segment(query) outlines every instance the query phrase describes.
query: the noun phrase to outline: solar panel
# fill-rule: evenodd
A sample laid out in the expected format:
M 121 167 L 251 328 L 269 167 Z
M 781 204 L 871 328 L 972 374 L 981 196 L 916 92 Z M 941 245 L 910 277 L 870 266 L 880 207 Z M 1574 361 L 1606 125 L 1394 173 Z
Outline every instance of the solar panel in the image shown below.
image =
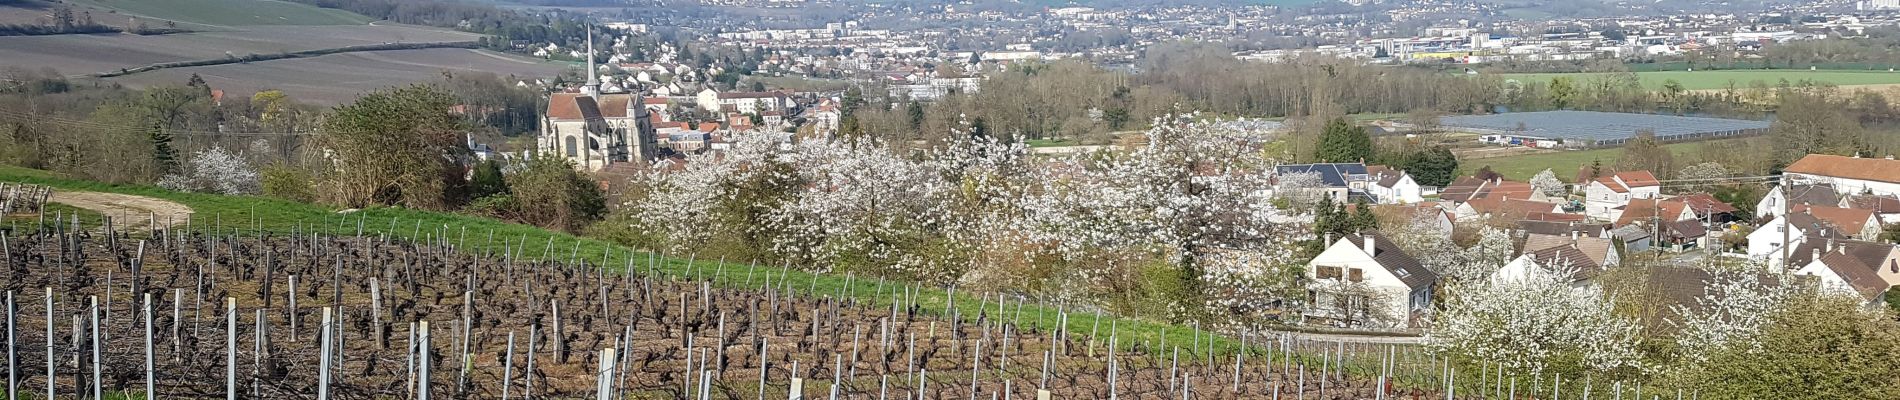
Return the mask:
M 1489 134 L 1499 134 L 1546 139 L 1562 139 L 1568 141 L 1583 141 L 1587 144 L 1611 145 L 1622 143 L 1645 129 L 1652 131 L 1659 139 L 1667 141 L 1707 137 L 1733 136 L 1763 133 L 1769 128 L 1771 122 L 1746 120 L 1649 114 L 1584 111 L 1543 111 L 1444 117 L 1440 122 L 1443 127 Z

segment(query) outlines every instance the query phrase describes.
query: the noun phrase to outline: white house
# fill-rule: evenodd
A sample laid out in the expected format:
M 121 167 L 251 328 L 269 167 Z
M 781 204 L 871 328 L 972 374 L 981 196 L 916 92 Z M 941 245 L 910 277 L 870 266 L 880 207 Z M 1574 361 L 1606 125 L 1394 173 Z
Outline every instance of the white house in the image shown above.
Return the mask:
M 1861 194 L 1900 195 L 1900 162 L 1891 158 L 1865 158 L 1815 154 L 1810 154 L 1788 166 L 1784 171 L 1790 181 L 1801 183 L 1830 183 L 1838 192 L 1846 194 Z
M 1406 172 L 1389 169 L 1384 167 L 1368 166 L 1369 177 L 1372 184 L 1366 187 L 1368 194 L 1379 204 L 1409 204 L 1423 201 L 1421 186 Z
M 1603 220 L 1616 220 L 1619 208 L 1625 206 L 1633 199 L 1648 199 L 1660 196 L 1660 183 L 1649 171 L 1627 171 L 1608 176 L 1601 177 L 1588 183 L 1585 188 L 1586 194 L 1586 212 L 1590 217 Z
M 1400 249 L 1390 241 L 1373 232 L 1341 237 L 1310 262 L 1304 272 L 1310 283 L 1308 317 L 1337 321 L 1343 325 L 1363 324 L 1384 327 L 1407 326 L 1415 314 L 1429 309 L 1433 290 L 1438 279 L 1437 275 L 1422 266 L 1418 260 Z
M 1572 287 L 1586 287 L 1591 284 L 1589 280 L 1600 274 L 1605 269 L 1590 260 L 1576 247 L 1565 246 L 1546 249 L 1541 251 L 1524 253 L 1498 269 L 1489 278 L 1496 282 L 1519 281 L 1528 279 L 1535 275 L 1562 273 L 1569 274 L 1562 279 L 1570 283 Z
M 1817 240 L 1800 248 L 1805 264 L 1798 264 L 1802 260 L 1790 259 L 1791 263 L 1802 265 L 1794 274 L 1815 278 L 1817 284 L 1823 290 L 1855 295 L 1871 305 L 1883 302 L 1886 290 L 1892 285 L 1880 271 L 1885 267 L 1900 269 L 1900 264 L 1896 264 L 1893 257 L 1894 247 L 1887 244 L 1830 240 L 1824 241 Z
M 1842 201 L 1842 197 L 1830 183 L 1802 183 L 1784 186 L 1776 185 L 1758 202 L 1754 210 L 1758 218 L 1770 218 L 1779 216 L 1784 211 L 1784 207 L 1790 207 L 1803 204 L 1836 204 Z

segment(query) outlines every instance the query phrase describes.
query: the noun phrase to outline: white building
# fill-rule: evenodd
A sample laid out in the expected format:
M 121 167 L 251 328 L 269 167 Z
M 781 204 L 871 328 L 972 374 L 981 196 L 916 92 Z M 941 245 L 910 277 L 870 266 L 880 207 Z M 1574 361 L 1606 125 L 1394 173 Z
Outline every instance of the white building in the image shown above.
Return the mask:
M 1380 327 L 1405 326 L 1419 313 L 1429 309 L 1437 275 L 1422 266 L 1418 260 L 1377 234 L 1367 233 L 1358 235 L 1348 235 L 1337 240 L 1307 265 L 1305 274 L 1309 281 L 1310 305 L 1306 316 L 1337 321 L 1357 321 Z
M 1592 218 L 1613 221 L 1620 217 L 1620 208 L 1627 205 L 1634 199 L 1652 199 L 1660 196 L 1660 183 L 1649 171 L 1628 171 L 1609 176 L 1600 177 L 1590 182 L 1585 186 L 1586 198 L 1586 213 Z
M 1864 158 L 1815 154 L 1810 154 L 1787 167 L 1784 171 L 1790 181 L 1797 183 L 1830 183 L 1839 194 L 1857 194 L 1900 195 L 1900 162 L 1890 158 Z
M 703 110 L 717 114 L 729 112 L 735 112 L 745 114 L 755 114 L 767 111 L 778 111 L 785 112 L 792 108 L 794 103 L 788 95 L 778 92 L 720 92 L 710 89 L 705 89 L 696 94 L 696 104 Z
M 1407 173 L 1403 171 L 1397 171 L 1381 167 L 1376 171 L 1371 171 L 1375 167 L 1368 167 L 1370 178 L 1372 185 L 1367 186 L 1368 194 L 1380 204 L 1409 204 L 1423 201 L 1421 186 Z

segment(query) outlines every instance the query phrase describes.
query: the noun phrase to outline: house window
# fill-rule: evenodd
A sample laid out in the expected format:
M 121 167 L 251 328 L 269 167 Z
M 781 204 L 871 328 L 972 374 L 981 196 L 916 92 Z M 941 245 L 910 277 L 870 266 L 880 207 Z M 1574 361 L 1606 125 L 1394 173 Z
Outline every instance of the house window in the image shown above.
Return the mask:
M 577 141 L 574 136 L 566 136 L 565 141 L 566 155 L 571 158 L 578 156 Z
M 1318 279 L 1337 279 L 1341 277 L 1341 268 L 1339 267 L 1322 266 L 1317 269 L 1316 274 Z
M 1350 282 L 1360 282 L 1364 280 L 1364 274 L 1362 269 L 1354 268 L 1350 270 Z

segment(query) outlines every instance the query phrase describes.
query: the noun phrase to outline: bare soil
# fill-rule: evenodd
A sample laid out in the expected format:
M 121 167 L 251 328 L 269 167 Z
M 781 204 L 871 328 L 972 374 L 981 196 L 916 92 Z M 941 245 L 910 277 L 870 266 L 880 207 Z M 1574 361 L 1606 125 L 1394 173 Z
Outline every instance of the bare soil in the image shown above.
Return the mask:
M 182 204 L 155 198 L 125 194 L 93 192 L 55 191 L 48 201 L 94 211 L 111 218 L 116 226 L 125 228 L 146 227 L 155 220 L 160 227 L 168 227 L 188 221 L 194 210 Z

